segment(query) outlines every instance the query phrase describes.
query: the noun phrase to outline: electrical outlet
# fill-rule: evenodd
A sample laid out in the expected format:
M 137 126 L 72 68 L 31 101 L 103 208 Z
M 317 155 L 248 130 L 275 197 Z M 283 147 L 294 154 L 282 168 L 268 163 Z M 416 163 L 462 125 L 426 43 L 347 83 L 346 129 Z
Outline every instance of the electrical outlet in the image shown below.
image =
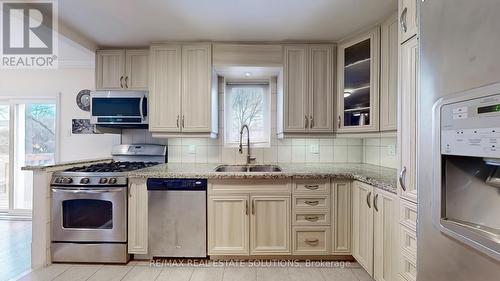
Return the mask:
M 391 156 L 395 156 L 396 154 L 396 146 L 395 144 L 391 144 L 387 146 L 389 155 Z

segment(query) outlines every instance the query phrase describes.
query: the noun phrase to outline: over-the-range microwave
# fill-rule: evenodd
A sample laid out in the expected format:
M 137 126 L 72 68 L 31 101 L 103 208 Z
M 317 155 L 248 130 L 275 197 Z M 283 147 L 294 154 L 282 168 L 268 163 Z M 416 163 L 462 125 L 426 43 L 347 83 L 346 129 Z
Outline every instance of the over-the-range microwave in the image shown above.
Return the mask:
M 114 128 L 147 128 L 148 124 L 147 99 L 148 95 L 148 91 L 94 91 L 90 93 L 90 99 L 91 123 L 100 126 Z

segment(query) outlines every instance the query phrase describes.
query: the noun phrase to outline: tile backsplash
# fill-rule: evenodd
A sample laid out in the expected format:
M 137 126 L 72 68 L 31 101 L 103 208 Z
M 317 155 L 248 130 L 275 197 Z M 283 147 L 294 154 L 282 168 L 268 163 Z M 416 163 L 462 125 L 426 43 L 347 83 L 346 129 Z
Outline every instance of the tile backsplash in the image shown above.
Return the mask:
M 333 162 L 356 163 L 366 163 L 396 168 L 397 164 L 395 153 L 396 138 L 356 138 L 300 139 L 296 138 L 290 139 L 277 139 L 276 134 L 276 78 L 271 80 L 271 125 L 271 146 L 264 148 L 251 148 L 251 153 L 258 163 L 324 163 Z M 161 139 L 153 138 L 147 130 L 122 130 L 122 144 L 141 143 L 152 143 L 168 145 L 168 162 L 175 163 L 216 163 L 239 164 L 246 162 L 246 147 L 241 155 L 236 147 L 225 147 L 223 139 L 224 133 L 224 109 L 223 105 L 219 103 L 219 133 L 217 139 L 199 138 L 177 138 Z M 223 86 L 222 79 L 219 79 L 219 101 L 223 101 Z

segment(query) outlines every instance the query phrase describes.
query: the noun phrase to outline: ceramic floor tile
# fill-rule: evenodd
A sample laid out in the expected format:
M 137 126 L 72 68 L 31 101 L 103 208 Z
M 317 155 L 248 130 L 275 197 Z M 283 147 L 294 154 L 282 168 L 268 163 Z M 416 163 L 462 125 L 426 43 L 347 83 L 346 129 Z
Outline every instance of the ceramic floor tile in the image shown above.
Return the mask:
M 289 267 L 288 270 L 289 276 L 291 281 L 324 281 L 324 280 L 318 268 L 294 267 Z
M 195 268 L 190 280 L 191 281 L 221 281 L 223 277 L 224 268 L 209 267 L 205 268 L 200 267 L 196 268 Z
M 155 281 L 189 281 L 193 273 L 194 269 L 193 267 L 164 267 L 162 271 Z
M 242 267 L 226 267 L 224 270 L 223 281 L 256 281 L 256 268 Z
M 92 275 L 96 273 L 102 266 L 103 265 L 72 265 L 69 269 L 65 271 L 60 275 L 55 278 L 54 281 L 81 281 L 89 279 Z
M 54 279 L 55 278 L 60 275 L 71 267 L 71 265 L 59 264 L 55 264 L 47 267 L 41 268 L 33 271 L 19 279 L 17 280 L 24 281 L 49 281 Z
M 131 266 L 109 265 L 105 265 L 100 269 L 89 279 L 87 280 L 92 281 L 118 281 L 122 279 L 133 267 Z
M 287 268 L 281 267 L 264 267 L 260 268 L 257 268 L 257 281 L 289 281 L 290 279 L 289 277 Z
M 158 267 L 154 267 L 137 265 L 127 272 L 127 273 L 122 280 L 125 281 L 152 281 L 156 279 L 162 270 L 162 268 Z
M 344 268 L 320 268 L 320 271 L 323 277 L 326 281 L 358 281 L 358 280 L 354 274 L 350 269 Z
M 353 273 L 357 278 L 360 281 L 374 281 L 366 271 L 362 268 L 354 268 L 356 269 L 351 269 Z

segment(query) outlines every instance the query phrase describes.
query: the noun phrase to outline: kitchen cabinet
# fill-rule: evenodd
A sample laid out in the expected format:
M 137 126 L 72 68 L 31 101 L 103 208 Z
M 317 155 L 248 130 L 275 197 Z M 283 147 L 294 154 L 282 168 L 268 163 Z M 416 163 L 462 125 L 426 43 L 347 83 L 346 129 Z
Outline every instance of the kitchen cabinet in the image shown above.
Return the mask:
M 259 255 L 269 253 L 274 254 L 281 253 L 290 254 L 290 196 L 284 196 L 254 195 L 250 197 L 251 205 L 251 214 L 250 218 L 251 242 L 250 240 L 251 249 L 250 253 L 253 255 Z
M 416 36 L 409 40 L 400 46 L 399 89 L 399 109 L 400 107 L 399 118 L 398 139 L 400 151 L 400 173 L 399 178 L 400 196 L 405 199 L 415 203 L 417 202 L 416 164 L 417 134 L 418 127 L 417 120 L 418 88 L 418 40 Z
M 151 56 L 149 106 L 149 116 L 150 124 L 149 129 L 155 137 L 169 137 L 187 135 L 194 137 L 216 136 L 218 124 L 217 117 L 217 89 L 216 76 L 213 72 L 211 60 L 211 44 L 197 43 L 195 44 L 160 44 L 151 46 Z
M 398 27 L 397 14 L 394 14 L 381 24 L 381 51 L 380 66 L 381 64 L 380 81 L 380 131 L 392 131 L 397 129 L 397 95 L 398 90 L 397 86 L 398 60 Z
M 417 4 L 417 0 L 399 0 L 398 6 L 399 24 L 399 42 L 402 43 L 406 41 L 417 34 L 418 30 L 418 17 Z
M 212 255 L 249 255 L 249 199 L 248 195 L 221 195 L 219 196 L 210 196 L 208 200 L 208 234 L 209 254 Z
M 128 213 L 128 254 L 147 254 L 148 250 L 148 196 L 146 183 L 146 179 L 131 179 L 129 184 Z
M 352 186 L 352 202 L 353 206 L 352 213 L 352 255 L 365 270 L 372 276 L 373 274 L 373 237 L 374 237 L 372 200 L 373 192 L 373 187 L 367 184 L 355 181 Z
M 283 53 L 284 61 L 283 90 L 284 92 L 282 101 L 283 105 L 283 123 L 280 129 L 284 133 L 333 133 L 333 71 L 334 57 L 333 59 L 334 46 L 327 44 L 298 44 L 296 45 L 285 45 Z
M 332 205 L 331 209 L 332 213 L 332 254 L 339 254 L 344 255 L 351 254 L 351 217 L 352 207 L 351 186 L 351 182 L 332 182 Z
M 255 181 L 231 181 L 222 180 L 209 182 L 208 213 L 208 255 L 284 255 L 291 254 L 290 238 L 291 228 L 290 184 L 288 180 L 273 183 L 265 180 Z
M 366 33 L 351 39 L 341 42 L 338 47 L 338 68 L 337 73 L 338 77 L 337 104 L 336 108 L 337 116 L 336 132 L 367 132 L 379 130 L 379 74 L 380 28 L 378 27 Z
M 148 90 L 149 50 L 126 50 L 120 49 L 118 50 L 100 50 L 96 51 L 96 89 L 101 90 Z

